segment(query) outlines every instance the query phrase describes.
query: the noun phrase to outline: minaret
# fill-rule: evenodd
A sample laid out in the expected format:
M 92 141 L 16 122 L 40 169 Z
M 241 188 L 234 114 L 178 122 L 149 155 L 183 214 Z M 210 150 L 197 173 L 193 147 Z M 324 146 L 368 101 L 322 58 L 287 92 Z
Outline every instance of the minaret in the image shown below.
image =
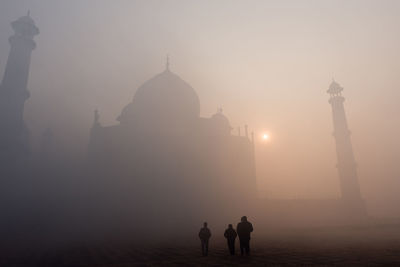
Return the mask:
M 169 71 L 170 69 L 170 61 L 169 54 L 167 54 L 166 61 L 166 66 L 165 71 Z
M 100 118 L 98 109 L 95 109 L 94 112 L 94 119 L 91 131 L 92 131 L 92 132 L 101 127 L 100 121 L 99 118 Z
M 101 123 L 99 117 L 100 119 L 99 113 L 97 109 L 95 109 L 94 112 L 94 119 L 90 132 L 90 137 L 88 149 L 88 153 L 89 157 L 92 157 L 96 155 L 96 150 L 99 131 L 101 131 L 102 127 Z
M 3 79 L 0 88 L 0 160 L 6 158 L 16 161 L 16 159 L 26 157 L 29 151 L 28 132 L 23 119 L 24 107 L 25 102 L 30 96 L 27 86 L 32 50 L 37 46 L 33 38 L 39 34 L 39 30 L 30 16 L 28 11 L 28 14 L 11 23 L 14 34 L 9 39 L 11 47 Z
M 350 139 L 351 132 L 349 131 L 345 112 L 343 103 L 345 99 L 341 94 L 343 89 L 339 84 L 334 81 L 333 80 L 327 92 L 330 96 L 329 102 L 332 107 L 332 112 L 334 131 L 333 133 L 336 143 L 337 161 L 338 159 L 337 167 L 339 175 L 340 181 L 341 196 L 346 206 L 353 213 L 364 213 L 365 209 L 363 201 L 361 196 L 357 172 L 355 159 L 352 147 L 351 138 Z

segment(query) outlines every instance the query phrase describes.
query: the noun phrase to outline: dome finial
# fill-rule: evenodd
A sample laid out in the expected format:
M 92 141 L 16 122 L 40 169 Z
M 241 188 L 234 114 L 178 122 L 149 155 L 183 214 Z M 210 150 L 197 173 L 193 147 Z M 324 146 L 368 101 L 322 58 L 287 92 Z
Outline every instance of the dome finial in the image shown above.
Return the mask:
M 167 54 L 166 61 L 166 70 L 169 70 L 170 62 L 169 58 L 169 54 Z
M 30 14 L 30 10 L 27 11 L 27 15 L 29 18 Z

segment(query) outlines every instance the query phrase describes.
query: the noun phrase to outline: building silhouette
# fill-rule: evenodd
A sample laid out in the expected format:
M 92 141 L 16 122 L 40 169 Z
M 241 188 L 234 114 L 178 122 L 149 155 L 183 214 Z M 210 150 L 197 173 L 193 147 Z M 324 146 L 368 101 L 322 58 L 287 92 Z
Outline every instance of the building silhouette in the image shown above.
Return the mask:
M 29 151 L 29 133 L 23 119 L 24 107 L 25 102 L 30 96 L 27 86 L 31 59 L 31 53 L 36 46 L 36 42 L 32 39 L 39 34 L 39 30 L 30 16 L 28 11 L 28 14 L 11 23 L 14 34 L 9 39 L 11 47 L 3 79 L 0 88 L 0 123 L 1 127 L 0 136 L 0 159 L 3 166 L 10 166 L 10 164 L 19 164 L 26 161 Z
M 91 131 L 89 147 L 89 160 L 93 176 L 98 177 L 98 187 L 102 183 L 109 192 L 114 187 L 120 198 L 125 193 L 131 207 L 145 218 L 153 218 L 152 223 L 163 217 L 176 218 L 174 222 L 182 220 L 189 226 L 188 218 L 193 219 L 196 226 L 197 220 L 213 213 L 215 217 L 222 212 L 229 212 L 225 207 L 232 206 L 232 212 L 236 213 L 252 199 L 256 199 L 256 183 L 253 142 L 247 134 L 247 126 L 245 136 L 238 136 L 231 134 L 232 128 L 228 119 L 220 108 L 209 118 L 200 117 L 200 102 L 196 92 L 191 86 L 171 71 L 168 60 L 164 71 L 150 79 L 137 89 L 132 101 L 125 106 L 117 119 L 120 123 L 110 126 L 101 126 L 99 114 L 96 110 Z M 135 207 L 135 203 L 139 203 L 146 208 Z
M 343 87 L 333 80 L 327 92 L 330 96 L 329 102 L 332 108 L 332 114 L 334 130 L 333 135 L 335 139 L 336 145 L 337 161 L 338 159 L 337 167 L 339 175 L 341 195 L 342 200 L 351 213 L 365 213 L 365 206 L 361 196 L 359 183 L 358 181 L 357 168 L 352 146 L 351 138 L 350 137 L 351 133 L 349 129 L 345 112 L 344 105 L 345 98 L 342 95 Z

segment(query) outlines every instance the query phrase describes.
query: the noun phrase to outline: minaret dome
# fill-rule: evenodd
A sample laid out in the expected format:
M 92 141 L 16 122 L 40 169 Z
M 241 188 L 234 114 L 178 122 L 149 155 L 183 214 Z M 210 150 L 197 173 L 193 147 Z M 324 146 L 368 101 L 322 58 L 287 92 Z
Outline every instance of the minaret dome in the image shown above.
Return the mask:
M 15 21 L 11 23 L 11 25 L 16 35 L 24 36 L 24 37 L 33 39 L 33 37 L 39 34 L 39 30 L 34 21 L 30 16 L 29 13 L 25 16 L 21 17 Z

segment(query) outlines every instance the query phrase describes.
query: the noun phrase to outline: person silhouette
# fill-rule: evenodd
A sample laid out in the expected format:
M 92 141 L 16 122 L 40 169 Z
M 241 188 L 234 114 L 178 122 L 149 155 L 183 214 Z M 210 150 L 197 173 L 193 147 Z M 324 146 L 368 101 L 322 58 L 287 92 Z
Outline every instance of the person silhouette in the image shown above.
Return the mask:
M 237 235 L 236 231 L 233 228 L 232 224 L 229 224 L 227 229 L 225 231 L 224 236 L 227 240 L 228 248 L 231 255 L 234 255 L 235 253 L 235 242 Z
M 204 222 L 203 226 L 200 230 L 199 233 L 199 237 L 201 241 L 202 254 L 203 256 L 207 256 L 208 254 L 208 248 L 209 240 L 211 236 L 211 232 L 209 228 L 207 226 L 207 222 Z
M 247 217 L 246 216 L 242 216 L 240 224 L 239 222 L 236 229 L 239 237 L 241 254 L 242 255 L 243 255 L 245 251 L 246 255 L 249 255 L 250 251 L 250 243 L 249 245 L 250 239 L 250 233 L 253 232 L 253 227 L 251 223 L 247 221 Z

